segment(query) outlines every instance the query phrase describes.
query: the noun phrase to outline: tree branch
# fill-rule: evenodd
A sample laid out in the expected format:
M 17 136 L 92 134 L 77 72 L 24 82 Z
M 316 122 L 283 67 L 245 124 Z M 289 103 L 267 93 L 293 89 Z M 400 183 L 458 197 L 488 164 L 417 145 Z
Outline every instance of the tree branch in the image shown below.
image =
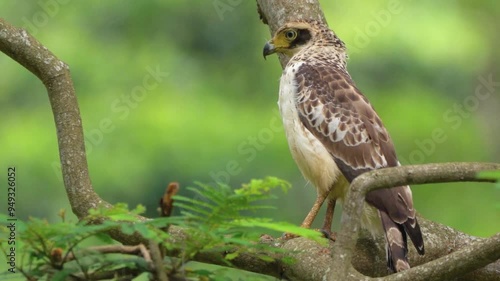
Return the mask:
M 337 242 L 332 252 L 333 262 L 336 267 L 332 274 L 333 280 L 345 279 L 352 271 L 351 261 L 355 252 L 356 240 L 360 226 L 360 220 L 363 207 L 365 203 L 365 195 L 372 190 L 410 184 L 417 184 L 464 181 L 484 181 L 489 182 L 493 180 L 477 179 L 477 172 L 488 170 L 500 170 L 500 164 L 468 163 L 444 163 L 440 164 L 431 164 L 380 169 L 360 175 L 352 182 L 346 197 L 343 209 L 345 219 L 342 223 L 340 231 L 337 235 Z M 464 273 L 464 269 L 471 271 L 482 267 L 500 258 L 500 245 L 499 236 L 497 235 L 482 241 L 478 241 L 474 244 L 432 263 L 396 274 L 400 280 L 439 280 L 438 276 L 446 272 L 447 279 Z M 464 256 L 464 252 L 482 257 L 477 259 L 472 259 L 468 256 Z M 448 265 L 447 270 L 441 270 L 443 264 Z M 449 262 L 454 261 L 454 265 Z
M 149 243 L 149 247 L 151 252 L 152 262 L 152 266 L 153 264 L 154 268 L 155 275 L 158 281 L 168 281 L 169 279 L 164 269 L 163 263 L 163 259 L 159 245 L 154 241 L 150 239 Z
M 101 204 L 109 205 L 98 196 L 94 191 L 91 184 L 85 150 L 81 117 L 70 73 L 68 66 L 24 30 L 12 26 L 0 17 L 0 50 L 16 61 L 38 77 L 46 87 L 49 97 L 56 126 L 61 164 L 64 183 L 73 212 L 80 218 L 86 216 L 89 209 L 94 208 Z
M 46 87 L 51 105 L 56 127 L 61 165 L 64 186 L 73 212 L 79 219 L 86 217 L 89 209 L 96 208 L 102 206 L 110 208 L 111 204 L 102 199 L 94 190 L 90 180 L 86 155 L 81 116 L 73 84 L 68 66 L 58 58 L 25 30 L 13 26 L 0 17 L 0 51 L 6 54 L 38 77 Z M 138 235 L 126 235 L 117 230 L 111 230 L 110 235 L 115 239 L 123 243 L 135 245 L 148 242 Z M 136 216 L 140 220 L 146 220 L 145 216 Z M 174 227 L 173 232 L 180 233 L 179 229 Z M 101 222 L 95 220 L 96 224 Z
M 142 243 L 134 246 L 118 245 L 108 245 L 96 246 L 83 249 L 79 250 L 76 254 L 74 253 L 70 253 L 60 262 L 65 263 L 73 260 L 76 258 L 75 255 L 82 256 L 87 253 L 92 252 L 97 252 L 101 254 L 114 254 L 116 253 L 132 255 L 142 255 L 145 261 L 152 264 L 152 259 L 150 254 L 146 247 Z

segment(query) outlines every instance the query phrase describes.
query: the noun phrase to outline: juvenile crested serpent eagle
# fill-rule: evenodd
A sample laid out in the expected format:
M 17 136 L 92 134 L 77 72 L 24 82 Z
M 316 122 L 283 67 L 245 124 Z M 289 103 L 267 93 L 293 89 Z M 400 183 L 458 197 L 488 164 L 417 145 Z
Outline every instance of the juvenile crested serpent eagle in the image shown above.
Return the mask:
M 357 88 L 346 68 L 346 46 L 325 24 L 311 20 L 302 20 L 287 23 L 276 32 L 272 39 L 266 43 L 263 52 L 264 56 L 276 53 L 282 53 L 290 58 L 281 76 L 278 102 L 291 154 L 305 178 L 317 188 L 317 199 L 301 226 L 309 228 L 326 198 L 328 203 L 322 230 L 330 235 L 336 199 L 343 200 L 351 181 L 362 173 L 379 168 L 399 166 L 393 143 L 381 120 L 368 100 Z M 409 186 L 401 186 L 388 189 L 380 189 L 367 194 L 362 220 L 362 225 L 375 235 L 385 234 L 388 266 L 392 271 L 400 271 L 410 268 L 407 257 L 407 234 L 420 254 L 424 254 L 424 246 L 421 232 L 413 205 L 412 194 Z

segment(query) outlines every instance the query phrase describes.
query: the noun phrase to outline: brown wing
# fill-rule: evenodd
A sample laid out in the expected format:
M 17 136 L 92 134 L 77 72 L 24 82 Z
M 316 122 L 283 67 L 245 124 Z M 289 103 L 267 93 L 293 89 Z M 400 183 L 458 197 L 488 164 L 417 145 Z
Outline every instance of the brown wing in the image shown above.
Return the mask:
M 302 123 L 314 136 L 318 138 L 330 153 L 338 166 L 349 182 L 359 175 L 370 170 L 387 167 L 399 166 L 393 143 L 381 120 L 367 99 L 355 86 L 353 81 L 347 73 L 328 65 L 312 65 L 305 63 L 297 69 L 296 80 L 299 94 L 296 103 Z M 403 225 L 420 254 L 424 252 L 422 236 L 415 215 L 412 199 L 411 191 L 408 186 L 402 186 L 389 189 L 380 189 L 367 194 L 367 202 L 384 212 L 396 223 Z

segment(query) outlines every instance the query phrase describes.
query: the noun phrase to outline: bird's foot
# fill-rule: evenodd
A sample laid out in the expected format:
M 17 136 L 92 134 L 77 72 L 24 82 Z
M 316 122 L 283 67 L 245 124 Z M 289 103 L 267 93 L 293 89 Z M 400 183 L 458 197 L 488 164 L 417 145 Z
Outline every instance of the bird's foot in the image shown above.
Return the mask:
M 318 231 L 320 231 L 324 236 L 326 238 L 334 242 L 336 241 L 336 232 L 332 232 L 331 230 L 323 229 L 318 229 Z

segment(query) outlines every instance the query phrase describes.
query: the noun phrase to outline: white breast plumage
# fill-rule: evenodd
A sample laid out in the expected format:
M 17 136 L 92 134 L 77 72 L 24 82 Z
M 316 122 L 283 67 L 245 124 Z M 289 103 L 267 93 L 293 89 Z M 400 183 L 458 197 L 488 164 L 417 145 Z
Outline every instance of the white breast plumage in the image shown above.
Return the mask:
M 305 178 L 311 182 L 314 186 L 324 192 L 328 191 L 341 173 L 332 157 L 318 139 L 303 126 L 299 117 L 295 101 L 297 100 L 297 88 L 295 79 L 295 75 L 302 62 L 296 62 L 286 67 L 282 75 L 280 83 L 279 102 L 278 102 L 286 135 L 291 153 L 298 166 Z

